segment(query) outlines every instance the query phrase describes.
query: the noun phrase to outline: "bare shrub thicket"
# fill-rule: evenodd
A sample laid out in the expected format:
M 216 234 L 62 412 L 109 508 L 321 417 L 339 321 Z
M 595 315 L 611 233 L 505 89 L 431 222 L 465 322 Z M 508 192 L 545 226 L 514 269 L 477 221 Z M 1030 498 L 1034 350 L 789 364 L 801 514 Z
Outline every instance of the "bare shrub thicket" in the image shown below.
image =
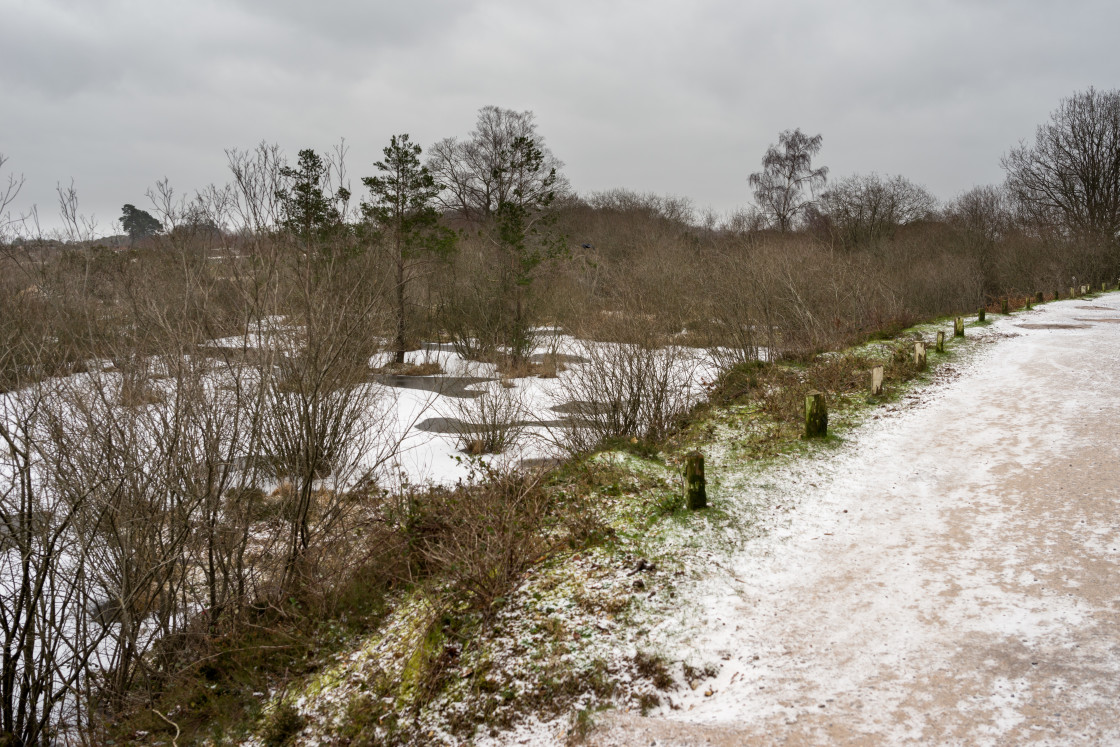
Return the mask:
M 519 443 L 526 427 L 526 420 L 531 414 L 522 389 L 511 381 L 503 380 L 499 382 L 488 382 L 480 396 L 452 399 L 451 410 L 457 420 L 457 434 L 460 450 L 472 455 L 498 454 Z
M 248 612 L 308 588 L 332 587 L 365 558 L 355 530 L 377 514 L 376 473 L 396 445 L 384 434 L 382 390 L 370 381 L 370 360 L 383 346 L 387 292 L 379 255 L 346 231 L 297 236 L 278 229 L 281 188 L 291 178 L 278 151 L 264 145 L 253 152 L 229 154 L 235 182 L 183 201 L 163 182 L 150 195 L 166 232 L 121 252 L 87 241 L 74 194 L 63 193 L 71 246 L 48 239 L 4 243 L 3 262 L 11 271 L 0 286 L 4 342 L 0 362 L 4 383 L 3 468 L 0 472 L 0 566 L 3 570 L 3 731 L 30 745 L 63 731 L 90 734 L 102 718 L 128 706 L 138 692 L 157 692 L 192 650 L 204 657 L 208 638 L 238 628 Z M 271 521 L 272 505 L 291 497 Z
M 560 380 L 554 408 L 570 416 L 572 422 L 563 432 L 564 445 L 572 451 L 588 450 L 605 441 L 618 438 L 662 439 L 694 402 L 700 360 L 695 350 L 670 343 L 666 337 L 650 329 L 652 320 L 642 315 L 618 310 L 604 315 L 594 329 L 585 328 L 583 338 L 576 344 L 575 353 L 587 362 L 573 364 Z
M 329 533 L 339 518 L 338 488 L 362 480 L 362 469 L 372 475 L 388 455 L 376 453 L 383 432 L 379 424 L 387 406 L 385 389 L 372 384 L 370 363 L 381 347 L 380 333 L 389 326 L 380 286 L 369 275 L 368 255 L 343 253 L 342 247 L 327 245 L 306 252 L 290 251 L 277 270 L 287 289 L 278 302 L 285 323 L 268 325 L 263 337 L 272 362 L 263 379 L 262 452 L 277 478 L 291 483 L 290 505 L 286 514 L 290 524 L 284 585 L 289 587 L 300 572 L 299 561 L 312 542 L 314 532 Z
M 485 484 L 431 489 L 412 502 L 408 523 L 414 563 L 422 571 L 441 570 L 451 582 L 449 588 L 462 595 L 474 606 L 484 610 L 513 586 L 516 580 L 551 544 L 564 539 L 563 535 L 549 536 L 556 516 L 551 509 L 553 500 L 541 485 L 539 474 L 491 473 Z

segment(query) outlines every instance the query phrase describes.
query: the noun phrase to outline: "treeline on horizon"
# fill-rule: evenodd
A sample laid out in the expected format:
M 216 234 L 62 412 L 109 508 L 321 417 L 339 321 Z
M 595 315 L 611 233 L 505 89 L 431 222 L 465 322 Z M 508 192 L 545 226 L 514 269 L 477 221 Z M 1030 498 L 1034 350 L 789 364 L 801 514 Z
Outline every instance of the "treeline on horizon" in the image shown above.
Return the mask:
M 905 176 L 853 175 L 834 180 L 814 161 L 822 150 L 823 136 L 784 131 L 749 180 L 756 204 L 724 220 L 696 214 L 688 200 L 617 190 L 580 196 L 572 191 L 530 113 L 485 106 L 467 137 L 440 140 L 424 152 L 405 135 L 394 136 L 360 189 L 353 190 L 343 144 L 328 153 L 301 150 L 293 166 L 276 145 L 227 152 L 232 181 L 183 199 L 164 181 L 148 192 L 149 210 L 125 204 L 121 223 L 130 236 L 128 253 L 107 252 L 90 233 L 72 189 L 60 194 L 66 237 L 81 244 L 80 252 L 27 240 L 27 224 L 6 215 L 3 297 L 25 309 L 36 307 L 37 321 L 82 317 L 73 307 L 120 305 L 120 289 L 164 285 L 174 280 L 160 265 L 207 262 L 215 284 L 205 299 L 214 334 L 237 331 L 222 315 L 232 314 L 246 269 L 237 263 L 287 248 L 361 264 L 360 277 L 384 297 L 386 333 L 399 353 L 423 339 L 451 338 L 471 357 L 522 356 L 532 344 L 530 329 L 549 323 L 578 334 L 603 335 L 604 315 L 615 310 L 653 320 L 658 335 L 680 334 L 696 345 L 738 343 L 799 352 L 820 350 L 924 317 L 973 310 L 1003 295 L 1051 292 L 1084 282 L 1098 284 L 1119 274 L 1118 93 L 1089 90 L 1065 99 L 1031 145 L 1021 144 L 1003 157 L 1006 183 L 975 188 L 944 204 Z M 93 331 L 104 326 L 86 319 L 67 343 L 96 350 Z M 190 306 L 181 287 L 152 293 L 159 300 Z

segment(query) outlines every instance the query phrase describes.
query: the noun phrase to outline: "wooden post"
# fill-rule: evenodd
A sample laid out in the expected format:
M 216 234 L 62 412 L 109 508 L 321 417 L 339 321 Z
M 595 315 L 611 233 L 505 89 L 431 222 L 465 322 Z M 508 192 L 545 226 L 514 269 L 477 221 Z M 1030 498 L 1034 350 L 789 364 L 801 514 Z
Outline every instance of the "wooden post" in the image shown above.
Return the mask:
M 915 367 L 919 370 L 925 370 L 927 358 L 925 344 L 921 341 L 914 342 L 914 351 L 913 355 Z
M 871 371 L 872 375 L 871 394 L 875 396 L 880 396 L 883 392 L 883 388 L 884 366 L 874 366 Z
M 1060 299 L 1061 298 L 1060 294 L 1060 290 L 1055 289 L 1054 294 L 1054 299 L 1055 301 Z
M 1107 291 L 1108 290 L 1106 282 L 1102 282 L 1101 287 L 1101 291 L 1102 293 Z
M 981 307 L 978 311 L 978 322 L 984 322 L 985 320 L 986 312 L 985 308 Z
M 945 334 L 943 330 L 939 330 L 937 333 L 936 344 L 936 352 L 940 353 L 944 353 L 944 346 Z
M 1069 298 L 1072 298 L 1071 299 L 1076 297 L 1076 293 L 1075 288 L 1071 286 L 1069 289 Z
M 1036 302 L 1040 304 L 1044 302 L 1044 295 L 1042 291 L 1038 291 L 1036 297 Z
M 1025 309 L 1027 310 L 1031 310 L 1032 306 L 1032 300 L 1030 296 L 1028 295 L 1025 300 Z
M 1009 301 L 1007 297 L 1003 297 L 1000 302 L 1000 306 L 1001 314 L 1005 315 L 1009 314 Z
M 824 438 L 827 434 L 827 424 L 828 420 L 827 407 L 824 394 L 818 391 L 812 391 L 805 398 L 805 438 Z
M 964 322 L 963 317 L 957 316 L 954 321 L 954 337 L 965 337 L 964 326 Z
M 686 505 L 689 510 L 701 509 L 707 507 L 706 484 L 704 473 L 704 457 L 699 451 L 693 451 L 686 456 L 685 472 L 686 492 Z

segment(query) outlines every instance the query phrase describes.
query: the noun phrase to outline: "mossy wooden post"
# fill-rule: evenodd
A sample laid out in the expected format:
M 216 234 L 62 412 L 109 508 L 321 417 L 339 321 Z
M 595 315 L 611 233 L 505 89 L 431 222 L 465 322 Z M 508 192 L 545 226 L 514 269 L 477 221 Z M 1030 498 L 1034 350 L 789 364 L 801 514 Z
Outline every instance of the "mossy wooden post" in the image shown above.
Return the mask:
M 1101 287 L 1101 291 L 1102 293 L 1107 291 L 1108 289 L 1107 284 L 1106 282 L 1102 282 Z
M 699 451 L 693 451 L 686 456 L 685 471 L 686 493 L 686 505 L 689 510 L 701 509 L 707 507 L 706 484 L 704 473 L 704 457 Z
M 824 394 L 818 391 L 812 391 L 805 398 L 805 438 L 824 438 L 827 434 L 827 426 L 828 420 L 827 407 Z
M 926 368 L 927 358 L 925 343 L 921 341 L 914 342 L 914 349 L 913 358 L 916 369 L 923 370 Z
M 1069 289 L 1069 298 L 1072 299 L 1076 297 L 1076 293 L 1075 288 L 1071 286 Z
M 957 316 L 954 321 L 954 337 L 965 337 L 964 325 L 963 317 Z
M 936 352 L 940 353 L 944 353 L 944 348 L 945 334 L 943 330 L 939 330 L 937 333 L 936 344 Z
M 1009 299 L 1006 297 L 1002 297 L 1000 303 L 1000 308 L 1001 314 L 1005 315 L 1009 314 Z
M 986 315 L 986 309 L 982 307 L 978 311 L 978 322 L 984 322 Z
M 1031 310 L 1032 308 L 1032 298 L 1028 295 L 1025 300 L 1025 309 L 1027 310 Z
M 1038 291 L 1036 295 L 1036 301 L 1039 305 L 1040 304 L 1044 302 L 1044 295 L 1042 291 Z
M 1055 289 L 1054 294 L 1054 299 L 1055 301 L 1060 299 L 1061 298 L 1060 294 L 1060 290 Z
M 872 368 L 872 375 L 871 394 L 874 396 L 880 396 L 883 392 L 884 366 L 876 366 Z

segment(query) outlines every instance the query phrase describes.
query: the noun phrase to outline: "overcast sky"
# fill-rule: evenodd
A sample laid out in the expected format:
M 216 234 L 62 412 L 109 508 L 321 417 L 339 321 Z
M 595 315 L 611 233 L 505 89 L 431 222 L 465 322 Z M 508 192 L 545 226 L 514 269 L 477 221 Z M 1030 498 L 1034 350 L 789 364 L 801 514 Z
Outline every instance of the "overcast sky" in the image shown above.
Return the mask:
M 947 199 L 972 186 L 1002 181 L 999 157 L 1043 122 L 1062 97 L 1092 85 L 1106 90 L 1120 87 L 1120 3 L 1112 1 L 822 1 L 402 0 L 0 0 L 0 151 L 27 180 L 20 204 L 37 203 L 46 224 L 56 212 L 55 185 L 74 180 L 84 212 L 96 215 L 103 233 L 113 233 L 124 202 L 147 208 L 143 192 L 164 176 L 182 193 L 227 180 L 224 149 L 274 141 L 292 155 L 303 147 L 325 150 L 344 136 L 351 147 L 348 167 L 354 178 L 369 174 L 391 134 L 406 132 L 423 145 L 471 130 L 479 107 L 490 104 L 535 112 L 539 129 L 577 191 L 588 192 L 619 187 L 689 197 L 696 206 L 725 213 L 750 203 L 747 177 L 783 128 L 824 135 L 819 161 L 837 178 L 856 172 L 901 173 Z

